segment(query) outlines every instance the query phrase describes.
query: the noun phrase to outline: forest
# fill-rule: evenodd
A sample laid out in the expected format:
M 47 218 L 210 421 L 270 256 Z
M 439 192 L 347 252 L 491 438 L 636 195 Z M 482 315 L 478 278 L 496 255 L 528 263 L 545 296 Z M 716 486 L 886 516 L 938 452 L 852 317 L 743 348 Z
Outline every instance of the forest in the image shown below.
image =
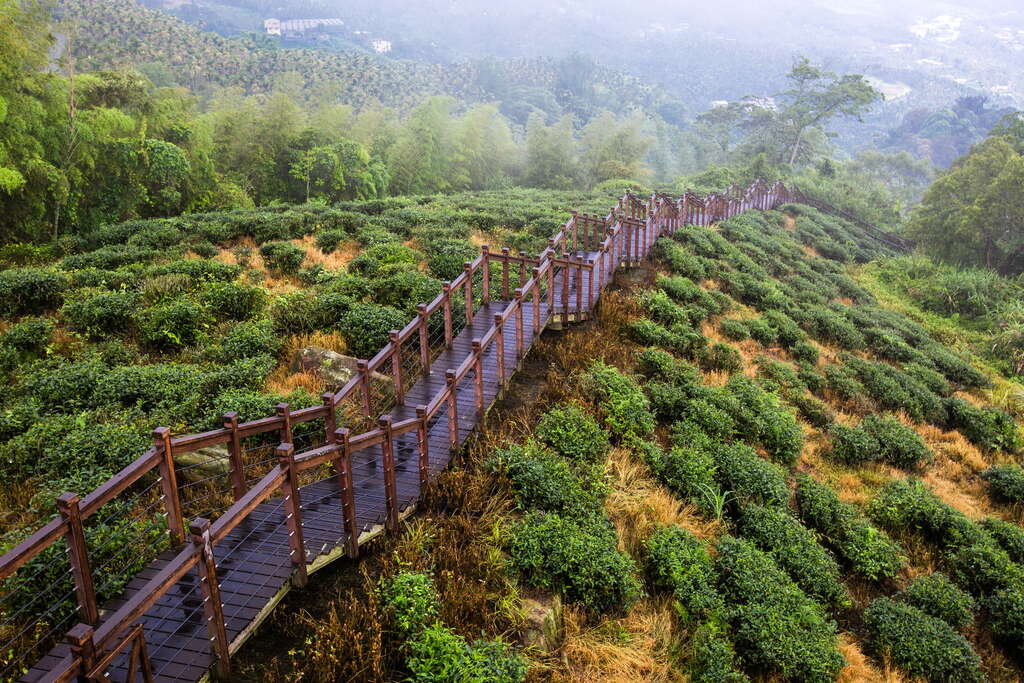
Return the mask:
M 625 257 L 589 319 L 540 333 L 505 390 L 446 470 L 435 472 L 411 515 L 286 595 L 230 657 L 234 679 L 269 681 L 1016 681 L 1024 673 L 1024 114 L 971 96 L 909 112 L 899 126 L 852 153 L 836 142 L 885 101 L 870 79 L 797 54 L 771 80 L 774 94 L 706 105 L 577 52 L 544 57 L 501 56 L 435 63 L 268 43 L 261 35 L 218 36 L 127 0 L 0 0 L 0 376 L 7 388 L 0 397 L 0 681 L 18 681 L 80 621 L 80 590 L 66 560 L 81 551 L 94 569 L 100 628 L 134 580 L 181 551 L 161 510 L 165 474 L 140 477 L 83 523 L 10 572 L 4 558 L 110 481 L 161 440 L 206 433 L 319 407 L 461 276 L 470 286 L 440 322 L 420 321 L 429 346 L 466 327 L 474 305 L 514 298 L 563 226 L 580 221 L 607 235 L 673 197 L 741 197 L 751 183 L 781 180 L 824 208 L 794 202 L 695 225 L 677 221 L 639 264 Z M 168 456 L 190 518 L 216 518 L 238 500 L 213 487 L 234 475 L 224 451 L 211 447 L 192 460 Z M 242 492 L 282 466 L 277 430 L 238 436 Z M 320 418 L 286 426 L 298 454 L 317 451 L 330 422 Z M 395 404 L 397 380 L 369 371 L 376 401 Z M 483 249 L 507 260 L 485 280 L 470 267 Z M 340 410 L 338 427 L 363 429 L 362 418 Z M 536 290 L 553 297 L 554 278 Z

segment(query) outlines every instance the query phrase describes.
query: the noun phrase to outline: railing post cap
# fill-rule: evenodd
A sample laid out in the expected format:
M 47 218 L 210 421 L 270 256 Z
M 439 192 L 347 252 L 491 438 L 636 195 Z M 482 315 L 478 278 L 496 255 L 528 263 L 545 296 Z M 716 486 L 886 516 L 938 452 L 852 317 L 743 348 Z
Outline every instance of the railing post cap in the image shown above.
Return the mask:
M 416 307 L 417 311 L 422 314 L 426 314 L 427 308 L 427 304 L 425 303 L 419 303 Z
M 152 436 L 154 440 L 163 441 L 170 432 L 170 428 L 165 426 L 155 428 L 152 432 Z
M 481 339 L 477 338 L 475 338 L 471 340 L 471 345 L 474 349 L 478 349 L 480 348 L 482 344 Z
M 80 622 L 76 624 L 67 631 L 65 635 L 65 640 L 73 647 L 83 647 L 91 645 L 94 637 L 95 629 L 88 624 Z
M 365 371 L 368 367 L 368 360 L 357 359 L 356 363 L 357 369 L 361 371 Z
M 347 427 L 340 427 L 335 430 L 334 434 L 336 438 L 343 441 L 348 439 L 351 430 Z
M 422 417 L 426 414 L 427 410 L 427 405 L 419 404 L 415 407 L 415 411 L 418 417 Z
M 389 340 L 396 341 L 401 331 L 393 329 L 388 331 Z
M 280 402 L 275 405 L 275 412 L 279 415 L 286 414 L 289 410 L 289 404 L 286 402 Z
M 388 427 L 392 424 L 393 420 L 392 416 L 389 414 L 383 414 L 378 417 L 378 422 L 381 426 Z
M 71 492 L 65 492 L 56 497 L 56 502 L 59 509 L 63 510 L 76 505 L 81 499 L 78 494 Z
M 489 251 L 489 245 L 487 244 L 482 244 L 480 248 L 481 248 L 482 253 L 488 253 Z
M 200 537 L 209 530 L 211 523 L 209 519 L 201 517 L 196 517 L 189 524 L 189 532 L 195 537 Z
M 294 451 L 294 445 L 289 442 L 282 442 L 275 448 L 275 452 L 279 458 L 290 458 Z

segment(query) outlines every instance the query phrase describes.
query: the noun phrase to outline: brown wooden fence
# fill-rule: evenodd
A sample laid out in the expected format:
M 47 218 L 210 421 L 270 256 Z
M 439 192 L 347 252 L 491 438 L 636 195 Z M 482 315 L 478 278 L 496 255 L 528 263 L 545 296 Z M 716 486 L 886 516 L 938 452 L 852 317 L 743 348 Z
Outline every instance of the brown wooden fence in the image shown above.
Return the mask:
M 689 192 L 677 198 L 657 193 L 643 201 L 628 192 L 605 217 L 574 213 L 539 255 L 494 251 L 486 247 L 402 329 L 390 332 L 390 342 L 373 357 L 358 363 L 358 372 L 337 392 L 324 394 L 320 405 L 295 411 L 281 403 L 274 415 L 244 423 L 228 412 L 221 428 L 198 434 L 174 435 L 164 426 L 153 431 L 153 446 L 118 474 L 83 497 L 67 492 L 56 501 L 59 515 L 0 558 L 0 577 L 6 592 L 0 596 L 0 668 L 0 680 L 196 680 L 211 667 L 227 676 L 231 657 L 290 586 L 304 586 L 309 573 L 342 556 L 357 556 L 360 546 L 379 533 L 396 530 L 432 474 L 445 467 L 507 383 L 543 327 L 587 319 L 618 268 L 645 260 L 656 240 L 686 225 L 707 225 L 752 209 L 771 209 L 803 197 L 781 184 L 760 182 L 701 198 Z M 142 568 L 126 585 L 110 584 L 89 531 L 114 500 L 118 522 L 143 538 L 121 544 Z M 57 577 L 53 594 L 25 595 L 28 586 L 40 586 L 39 575 Z M 72 609 L 53 611 L 62 592 Z

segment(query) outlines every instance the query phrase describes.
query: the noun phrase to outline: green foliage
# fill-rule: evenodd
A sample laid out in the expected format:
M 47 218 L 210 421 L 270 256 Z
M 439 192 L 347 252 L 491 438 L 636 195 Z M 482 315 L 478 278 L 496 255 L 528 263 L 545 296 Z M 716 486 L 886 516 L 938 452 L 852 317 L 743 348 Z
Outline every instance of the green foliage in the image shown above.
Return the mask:
M 64 291 L 69 287 L 69 279 L 66 274 L 52 269 L 28 268 L 17 268 L 0 271 L 0 316 L 7 317 L 42 313 L 57 308 L 62 303 Z
M 572 468 L 567 460 L 532 442 L 524 446 L 514 445 L 493 454 L 487 461 L 488 468 L 503 474 L 510 482 L 519 507 L 524 510 L 541 510 L 569 517 L 592 518 L 600 512 L 603 491 L 599 490 L 600 486 L 581 478 Z
M 781 405 L 777 396 L 758 387 L 750 378 L 740 375 L 733 375 L 725 387 L 737 402 L 732 414 L 737 424 L 737 432 L 747 438 L 761 443 L 766 449 L 773 460 L 792 467 L 796 462 L 803 445 L 803 433 L 792 412 Z
M 591 365 L 587 372 L 580 378 L 583 389 L 595 397 L 605 426 L 613 436 L 621 439 L 629 436 L 644 438 L 653 432 L 655 424 L 649 401 L 634 380 L 617 369 L 598 361 Z
M 544 413 L 537 424 L 535 430 L 536 437 L 559 454 L 575 461 L 594 464 L 602 461 L 609 448 L 608 436 L 596 421 L 577 406 L 570 404 L 564 404 L 553 408 Z
M 737 655 L 734 647 L 726 635 L 724 626 L 714 621 L 703 623 L 694 631 L 690 639 L 690 655 L 687 667 L 692 683 L 743 683 L 750 680 L 747 676 L 736 670 Z
M 460 240 L 445 240 L 432 244 L 428 252 L 427 265 L 431 273 L 436 277 L 446 281 L 451 281 L 464 271 L 465 262 L 474 260 L 480 251 L 471 242 Z
M 298 271 L 305 257 L 305 251 L 300 247 L 290 242 L 280 241 L 264 243 L 260 248 L 260 254 L 268 267 L 281 273 L 292 274 Z
M 390 331 L 403 329 L 407 318 L 399 311 L 391 307 L 368 303 L 354 303 L 337 323 L 337 328 L 345 337 L 351 354 L 361 359 L 370 359 L 388 343 Z
M 812 426 L 821 430 L 827 430 L 834 424 L 836 417 L 834 410 L 825 402 L 800 390 L 790 390 L 784 393 L 786 400 L 796 408 L 804 419 Z
M 423 629 L 416 637 L 407 643 L 408 653 L 406 663 L 413 676 L 409 680 L 421 683 L 451 683 L 456 681 L 470 683 L 520 683 L 525 680 L 528 669 L 527 662 L 508 645 L 500 641 L 476 641 L 469 643 L 461 636 L 443 625 L 437 624 Z
M 879 417 L 875 415 L 866 415 L 858 426 L 853 428 L 837 424 L 832 431 L 833 438 L 831 455 L 836 459 L 850 465 L 857 465 L 870 462 L 883 462 L 904 469 L 914 469 L 933 461 L 932 454 L 918 434 L 892 417 Z
M 186 347 L 195 345 L 204 334 L 208 325 L 207 321 L 208 311 L 201 305 L 189 299 L 181 298 L 141 311 L 138 322 L 141 342 L 151 348 L 163 351 L 173 351 Z
M 439 598 L 434 588 L 432 576 L 428 573 L 409 571 L 402 571 L 388 579 L 382 580 L 379 590 L 382 604 L 390 616 L 393 624 L 398 632 L 404 637 L 413 636 L 437 621 L 439 610 Z
M 43 353 L 50 342 L 54 328 L 54 321 L 46 318 L 38 317 L 25 318 L 10 327 L 0 335 L 0 347 L 8 348 L 23 354 L 36 355 Z
M 701 356 L 700 361 L 703 368 L 709 371 L 723 371 L 729 373 L 735 373 L 741 370 L 743 366 L 742 358 L 738 350 L 729 344 L 718 342 L 709 347 Z
M 727 615 L 737 652 L 746 668 L 777 674 L 788 679 L 815 681 L 833 680 L 845 662 L 837 648 L 836 626 L 826 618 L 820 605 L 807 597 L 785 573 L 777 567 L 769 555 L 758 550 L 749 542 L 724 536 L 717 544 L 716 566 L 719 578 L 719 588 L 727 603 Z
M 317 233 L 316 238 L 316 247 L 326 254 L 329 254 L 335 251 L 341 244 L 349 239 L 350 235 L 344 230 L 338 229 L 327 230 Z
M 282 345 L 281 339 L 275 334 L 271 324 L 267 321 L 252 321 L 235 324 L 221 341 L 220 348 L 222 359 L 227 362 L 242 358 L 251 358 L 261 356 L 276 356 Z
M 1007 464 L 993 466 L 983 472 L 981 476 L 988 484 L 991 495 L 999 501 L 1007 503 L 1019 503 L 1024 502 L 1024 468 L 1018 465 Z
M 806 363 L 813 365 L 817 363 L 819 356 L 819 352 L 816 347 L 806 342 L 800 342 L 795 344 L 789 349 L 790 353 L 794 360 Z
M 974 616 L 975 602 L 971 596 L 959 588 L 944 574 L 937 572 L 916 578 L 898 597 L 926 614 L 942 620 L 955 629 L 962 630 L 972 623 Z
M 413 269 L 424 259 L 423 254 L 401 243 L 388 243 L 367 248 L 349 263 L 348 272 L 372 278 L 383 276 L 397 271 Z
M 1014 453 L 1020 446 L 1020 438 L 1017 426 L 1013 418 L 1004 412 L 993 408 L 977 408 L 959 398 L 948 398 L 943 401 L 948 415 L 948 426 L 959 430 L 970 441 L 985 451 L 994 451 L 1001 450 Z
M 826 605 L 845 606 L 850 604 L 850 599 L 840 579 L 840 571 L 835 559 L 819 544 L 815 535 L 784 510 L 764 507 L 757 505 L 748 505 L 743 508 L 738 527 L 740 535 L 756 544 L 761 550 L 769 554 L 780 567 L 785 570 L 797 585 L 810 595 Z
M 109 335 L 129 332 L 134 328 L 136 315 L 141 304 L 141 297 L 135 292 L 125 291 L 81 290 L 67 301 L 61 310 L 61 316 L 71 329 L 80 332 L 93 339 L 101 339 Z
M 864 611 L 864 626 L 868 636 L 866 642 L 868 651 L 879 659 L 887 658 L 912 676 L 919 676 L 931 681 L 955 680 L 962 681 L 984 681 L 978 657 L 968 642 L 947 623 L 929 615 L 913 606 L 884 597 L 876 600 Z
M 989 623 L 993 634 L 1013 647 L 1018 654 L 1024 651 L 1024 599 L 1024 591 L 1019 586 L 996 591 L 986 599 L 985 604 L 989 614 Z
M 904 559 L 899 547 L 884 534 L 861 517 L 853 506 L 842 502 L 830 488 L 805 475 L 798 475 L 797 480 L 796 499 L 799 516 L 803 522 L 820 533 L 827 543 L 852 570 L 871 580 L 895 577 L 904 564 Z
M 685 622 L 721 609 L 722 601 L 714 586 L 715 576 L 712 561 L 705 545 L 691 533 L 679 526 L 664 526 L 657 529 L 644 543 L 647 556 L 647 570 L 655 586 L 672 591 L 677 603 L 677 608 Z
M 716 467 L 713 455 L 707 448 L 697 447 L 675 446 L 659 457 L 657 462 L 651 463 L 652 468 L 662 482 L 681 498 L 696 501 L 701 508 L 708 512 L 712 512 L 714 496 L 720 493 L 716 479 Z
M 758 504 L 770 507 L 786 508 L 790 494 L 786 479 L 786 470 L 781 467 L 762 458 L 751 448 L 744 444 L 736 443 L 715 448 L 713 454 L 716 471 L 716 477 L 722 490 L 731 491 L 740 505 Z
M 636 568 L 630 558 L 616 549 L 616 535 L 604 519 L 575 520 L 544 513 L 531 513 L 513 526 L 509 549 L 512 565 L 520 571 L 528 584 L 563 593 L 568 601 L 578 603 L 595 612 L 610 613 L 627 609 L 640 596 L 641 588 L 636 576 Z
M 229 320 L 247 320 L 259 314 L 266 307 L 267 297 L 266 291 L 262 288 L 241 283 L 233 282 L 213 282 L 204 286 L 199 297 L 217 317 Z
M 735 341 L 741 341 L 750 337 L 750 331 L 744 321 L 735 319 L 726 319 L 721 321 L 720 326 L 721 333 L 728 339 Z
M 980 526 L 989 534 L 1008 555 L 1013 562 L 1024 565 L 1024 530 L 1018 525 L 995 518 L 987 517 L 980 522 Z

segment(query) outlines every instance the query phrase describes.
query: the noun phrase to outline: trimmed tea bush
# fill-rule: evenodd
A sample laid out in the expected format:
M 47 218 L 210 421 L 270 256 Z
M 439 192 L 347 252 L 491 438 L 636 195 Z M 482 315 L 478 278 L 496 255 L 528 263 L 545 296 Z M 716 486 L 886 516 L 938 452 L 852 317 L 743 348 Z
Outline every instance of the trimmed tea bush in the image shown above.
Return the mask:
M 582 388 L 597 399 L 597 404 L 606 428 L 616 437 L 623 438 L 630 436 L 644 438 L 651 434 L 655 427 L 655 422 L 648 399 L 634 380 L 617 369 L 598 361 L 591 366 L 581 379 Z
M 267 301 L 267 293 L 263 288 L 236 282 L 214 282 L 205 286 L 201 291 L 200 298 L 210 309 L 217 316 L 222 319 L 233 320 L 246 320 L 255 316 L 263 310 Z
M 706 512 L 712 512 L 713 498 L 721 493 L 715 479 L 716 469 L 713 456 L 709 451 L 701 447 L 676 446 L 661 455 L 658 462 L 650 463 L 660 480 L 681 498 L 695 501 Z
M 983 681 L 979 658 L 965 638 L 959 634 L 947 623 L 907 604 L 883 597 L 874 601 L 864 612 L 864 626 L 867 636 L 866 644 L 869 652 L 880 660 L 887 658 L 912 676 L 919 676 L 931 681 Z
M 143 310 L 139 317 L 140 338 L 143 344 L 153 349 L 172 352 L 196 344 L 207 328 L 208 311 L 201 305 L 191 300 L 182 298 Z
M 351 273 L 373 278 L 379 277 L 403 270 L 415 269 L 424 257 L 422 253 L 403 244 L 395 242 L 369 247 L 350 262 L 347 269 Z
M 937 572 L 915 579 L 898 597 L 929 615 L 942 620 L 957 630 L 961 630 L 968 626 L 973 620 L 976 604 L 971 596 L 959 588 L 944 573 Z
M 981 476 L 988 483 L 990 494 L 1000 502 L 1011 503 L 1024 503 L 1024 468 L 1018 465 L 1006 464 L 1008 465 L 996 465 L 984 471 Z
M 27 268 L 18 268 L 0 271 L 0 317 L 12 317 L 21 315 L 42 313 L 57 308 L 63 300 L 63 294 L 69 285 L 69 277 L 64 273 L 51 269 Z
M 705 370 L 712 371 L 723 371 L 731 374 L 740 371 L 743 365 L 740 353 L 733 346 L 719 342 L 714 344 L 703 353 L 700 360 L 702 366 Z
M 985 605 L 989 613 L 989 624 L 993 634 L 1006 642 L 1019 653 L 1024 653 L 1024 589 L 1017 587 L 997 590 L 985 600 Z
M 995 518 L 989 517 L 981 520 L 980 525 L 999 545 L 1009 556 L 1013 562 L 1024 565 L 1024 529 L 1012 523 Z
M 826 605 L 844 606 L 850 604 L 850 599 L 840 579 L 839 567 L 834 559 L 819 543 L 815 535 L 784 510 L 767 508 L 757 505 L 744 506 L 738 525 L 739 532 L 743 537 L 752 541 L 762 550 L 770 555 L 780 567 L 784 569 L 800 588 Z
M 791 467 L 796 463 L 804 443 L 803 433 L 793 413 L 781 405 L 778 397 L 758 387 L 750 378 L 740 375 L 733 375 L 726 386 L 727 391 L 736 399 L 738 407 L 733 414 L 740 435 L 759 442 L 764 446 L 773 460 Z
M 790 494 L 786 479 L 786 470 L 781 467 L 762 458 L 751 448 L 744 444 L 737 443 L 729 445 L 723 445 L 714 449 L 714 462 L 717 469 L 716 477 L 722 490 L 733 492 L 738 503 L 745 506 L 754 503 L 772 507 L 786 508 Z
M 221 356 L 223 360 L 229 362 L 238 358 L 250 358 L 258 356 L 276 356 L 282 345 L 281 339 L 275 335 L 271 324 L 267 321 L 242 322 L 232 327 L 224 337 L 221 346 Z
M 803 522 L 820 533 L 825 541 L 852 570 L 871 580 L 895 577 L 904 564 L 904 559 L 899 547 L 883 533 L 866 521 L 853 506 L 840 501 L 834 491 L 806 475 L 797 475 L 796 499 L 799 516 Z
M 305 251 L 300 247 L 290 242 L 280 241 L 264 243 L 260 248 L 260 254 L 268 267 L 281 273 L 292 274 L 298 271 L 305 257 Z
M 980 448 L 987 451 L 1001 450 L 1011 452 L 1016 451 L 1019 446 L 1019 438 L 1016 424 L 1012 417 L 1002 411 L 992 408 L 978 408 L 960 399 L 950 398 L 944 401 L 948 417 L 948 426 L 959 430 L 967 439 Z
M 600 512 L 601 500 L 572 470 L 567 461 L 534 443 L 515 445 L 497 452 L 488 459 L 487 465 L 491 470 L 500 472 L 510 481 L 518 506 L 525 510 L 540 510 L 575 517 L 591 517 Z
M 544 513 L 531 513 L 513 526 L 509 548 L 512 565 L 520 571 L 528 584 L 559 592 L 568 600 L 600 613 L 610 613 L 628 609 L 640 596 L 641 588 L 636 575 L 636 568 L 631 559 L 616 549 L 616 536 L 608 521 L 601 519 L 575 520 Z
M 679 526 L 664 526 L 655 531 L 645 542 L 648 573 L 656 587 L 672 591 L 684 621 L 715 611 L 722 606 L 722 601 L 714 587 L 715 575 L 712 561 L 704 544 L 691 533 Z
M 579 407 L 571 404 L 564 404 L 552 408 L 542 415 L 535 429 L 536 437 L 561 455 L 574 460 L 589 463 L 597 463 L 603 459 L 609 448 L 608 435 L 591 416 L 582 411 Z
M 5 347 L 24 354 L 41 354 L 50 342 L 55 324 L 53 320 L 38 317 L 24 319 L 13 325 L 0 336 L 0 347 Z
M 725 633 L 725 626 L 714 621 L 709 621 L 699 626 L 690 638 L 690 654 L 687 668 L 691 683 L 745 683 L 750 679 L 744 674 L 736 670 L 737 657 L 735 649 Z
M 775 673 L 787 679 L 820 681 L 833 680 L 845 662 L 837 648 L 836 625 L 825 617 L 822 607 L 806 596 L 769 556 L 746 541 L 724 536 L 718 543 L 715 564 L 718 571 L 719 588 L 729 607 L 727 613 L 737 651 L 746 668 L 767 673 Z
M 337 323 L 337 328 L 345 337 L 350 353 L 357 358 L 370 359 L 388 343 L 390 330 L 401 330 L 406 323 L 406 316 L 396 309 L 376 304 L 358 302 L 353 304 Z
M 918 434 L 892 417 L 879 417 L 875 415 L 867 415 L 858 427 L 854 428 L 838 425 L 834 427 L 831 453 L 833 458 L 849 465 L 857 465 L 869 462 L 884 462 L 903 469 L 913 469 L 933 460 L 932 454 Z
M 316 247 L 326 254 L 330 254 L 349 238 L 349 234 L 344 230 L 336 229 L 327 230 L 317 233 L 316 238 Z
M 721 321 L 719 328 L 722 334 L 728 339 L 734 341 L 741 341 L 750 337 L 750 332 L 744 321 L 733 319 L 726 319 Z

